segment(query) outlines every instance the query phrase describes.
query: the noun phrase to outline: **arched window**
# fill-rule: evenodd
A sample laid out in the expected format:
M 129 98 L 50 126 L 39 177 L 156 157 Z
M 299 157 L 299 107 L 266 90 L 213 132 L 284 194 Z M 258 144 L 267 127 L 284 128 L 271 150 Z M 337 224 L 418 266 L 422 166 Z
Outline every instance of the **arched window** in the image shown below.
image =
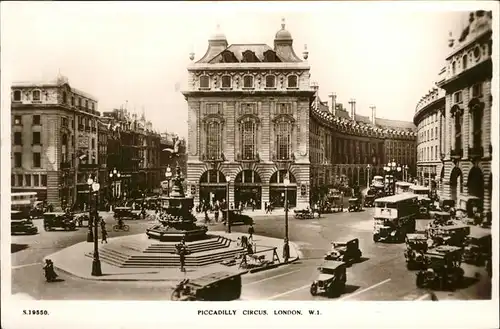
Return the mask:
M 288 88 L 297 88 L 298 86 L 298 79 L 296 75 L 291 75 L 289 76 L 288 77 Z
M 243 160 L 252 160 L 256 157 L 257 141 L 257 122 L 253 119 L 248 117 L 240 122 L 239 127 L 240 125 L 240 139 L 241 155 Z
M 13 93 L 13 101 L 21 101 L 21 97 L 22 95 L 20 90 L 15 90 Z
M 266 88 L 275 88 L 276 86 L 276 79 L 275 75 L 267 75 L 266 78 Z
M 455 141 L 455 150 L 461 150 L 462 148 L 462 114 L 457 111 L 455 114 L 454 121 L 455 119 L 455 137 L 454 135 Z
M 482 146 L 482 133 L 483 111 L 483 104 L 479 102 L 476 99 L 470 102 L 473 103 L 469 105 L 469 110 L 471 114 L 472 118 L 472 147 L 477 150 Z
M 223 75 L 221 80 L 222 82 L 222 88 L 231 88 L 231 76 L 227 75 Z
M 278 121 L 277 121 L 275 125 L 276 137 L 276 144 L 277 160 L 289 160 L 291 155 L 292 127 L 292 123 L 288 120 L 283 117 Z
M 467 69 L 467 61 L 468 59 L 467 55 L 464 55 L 462 59 L 462 62 L 463 70 Z
M 205 75 L 201 76 L 200 77 L 200 88 L 210 88 L 210 80 L 209 76 Z
M 253 88 L 254 86 L 254 81 L 253 76 L 249 75 L 245 75 L 247 76 L 244 76 L 244 88 Z
M 456 72 L 456 63 L 454 62 L 452 62 L 452 74 L 454 75 Z
M 32 97 L 33 101 L 41 101 L 41 94 L 40 90 L 34 90 L 32 93 Z
M 206 155 L 208 159 L 220 159 L 222 152 L 222 123 L 216 120 L 212 120 L 205 124 L 206 148 Z

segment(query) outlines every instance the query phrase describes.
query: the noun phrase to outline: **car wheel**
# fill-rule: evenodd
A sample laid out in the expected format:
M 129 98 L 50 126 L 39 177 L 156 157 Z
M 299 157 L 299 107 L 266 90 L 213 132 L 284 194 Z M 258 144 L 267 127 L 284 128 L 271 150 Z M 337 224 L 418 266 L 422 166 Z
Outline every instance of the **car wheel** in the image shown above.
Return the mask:
M 312 284 L 310 288 L 310 292 L 312 296 L 316 296 L 317 294 L 317 286 L 316 284 Z
M 373 240 L 374 242 L 378 242 L 380 238 L 379 235 L 380 234 L 374 234 L 373 236 Z

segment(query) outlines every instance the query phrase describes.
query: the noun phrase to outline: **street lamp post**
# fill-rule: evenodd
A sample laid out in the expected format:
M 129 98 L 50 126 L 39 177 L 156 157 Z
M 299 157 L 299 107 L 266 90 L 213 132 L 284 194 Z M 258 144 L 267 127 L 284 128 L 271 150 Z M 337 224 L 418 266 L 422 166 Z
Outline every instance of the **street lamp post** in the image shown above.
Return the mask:
M 391 185 L 392 191 L 391 191 L 394 195 L 395 191 L 395 178 L 394 176 L 395 172 L 401 172 L 402 168 L 396 164 L 394 160 L 393 161 L 388 163 L 387 166 L 384 167 L 384 169 L 387 173 L 388 174 L 390 173 L 392 176 L 392 181 Z
M 92 185 L 94 182 L 92 178 L 93 177 L 89 177 L 87 181 L 88 187 L 88 192 L 89 196 L 88 200 L 89 214 L 88 225 L 87 242 L 93 242 L 94 240 L 92 228 L 93 223 L 92 206 L 91 207 L 92 201 Z
M 166 170 L 165 175 L 167 182 L 167 196 L 169 196 L 170 192 L 170 181 L 172 176 L 172 172 L 170 166 L 167 166 Z
M 408 169 L 409 169 L 408 165 L 405 165 L 404 168 L 404 181 L 407 182 L 408 180 Z
M 367 188 L 371 187 L 370 186 L 370 169 L 371 167 L 369 163 L 367 166 Z
M 95 197 L 96 209 L 95 213 L 94 226 L 94 249 L 91 275 L 94 276 L 101 276 L 102 274 L 101 265 L 99 257 L 98 244 L 98 221 L 99 217 L 98 210 L 98 194 L 100 187 L 100 185 L 97 181 L 92 183 L 92 192 L 94 192 L 96 196 Z
M 287 173 L 284 179 L 285 197 L 285 202 L 284 206 L 285 210 L 285 238 L 287 242 L 289 239 L 289 230 L 288 211 L 288 205 L 287 188 L 290 183 L 290 181 Z
M 116 182 L 120 177 L 121 175 L 121 173 L 114 168 L 109 174 L 109 176 L 111 179 L 113 183 L 112 193 L 113 197 L 113 206 L 116 207 L 116 200 L 118 196 L 118 190 Z
M 231 233 L 231 225 L 229 207 L 229 195 L 231 177 L 228 175 L 227 177 L 226 175 L 227 187 L 227 200 L 226 204 L 227 210 L 227 214 L 226 218 L 227 224 L 227 233 Z

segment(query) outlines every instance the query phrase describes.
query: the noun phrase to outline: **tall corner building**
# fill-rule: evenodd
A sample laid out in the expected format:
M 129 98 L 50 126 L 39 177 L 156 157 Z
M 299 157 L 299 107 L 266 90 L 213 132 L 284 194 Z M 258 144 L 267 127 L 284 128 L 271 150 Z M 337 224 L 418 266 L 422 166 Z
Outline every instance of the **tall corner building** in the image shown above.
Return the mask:
M 322 187 L 330 185 L 339 176 L 344 176 L 353 184 L 365 182 L 369 176 L 383 172 L 384 163 L 396 161 L 411 172 L 415 170 L 415 151 L 416 137 L 414 123 L 376 118 L 374 106 L 371 117 L 356 115 L 355 101 L 349 102 L 351 106 L 350 114 L 341 104 L 333 104 L 331 112 L 319 98 L 317 86 L 311 86 L 307 50 L 303 51 L 301 59 L 294 50 L 292 35 L 283 27 L 275 35 L 273 47 L 265 44 L 228 44 L 225 35 L 217 33 L 209 39 L 208 48 L 203 57 L 188 67 L 188 88 L 183 92 L 188 104 L 188 120 L 187 183 L 196 203 L 210 198 L 225 199 L 229 188 L 229 202 L 235 204 L 241 201 L 255 200 L 259 209 L 271 201 L 276 207 L 284 204 L 285 189 L 290 206 L 305 207 L 315 200 Z M 285 185 L 285 177 L 289 177 L 289 183 Z M 194 54 L 190 54 L 190 59 L 194 60 Z

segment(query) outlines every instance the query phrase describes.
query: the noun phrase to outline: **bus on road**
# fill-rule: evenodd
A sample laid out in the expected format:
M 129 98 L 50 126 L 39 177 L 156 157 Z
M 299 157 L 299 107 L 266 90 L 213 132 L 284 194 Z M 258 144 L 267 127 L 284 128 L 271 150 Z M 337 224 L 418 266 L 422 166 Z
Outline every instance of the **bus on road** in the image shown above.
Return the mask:
M 23 215 L 29 216 L 30 212 L 34 205 L 36 200 L 37 200 L 37 193 L 35 192 L 14 192 L 16 193 L 11 193 L 11 210 L 15 210 L 20 211 L 24 214 Z
M 411 193 L 406 193 L 380 198 L 375 200 L 374 226 L 373 237 L 374 242 L 383 241 L 390 241 L 403 242 L 407 233 L 412 233 L 415 229 L 415 219 L 419 210 L 418 201 L 418 197 Z

